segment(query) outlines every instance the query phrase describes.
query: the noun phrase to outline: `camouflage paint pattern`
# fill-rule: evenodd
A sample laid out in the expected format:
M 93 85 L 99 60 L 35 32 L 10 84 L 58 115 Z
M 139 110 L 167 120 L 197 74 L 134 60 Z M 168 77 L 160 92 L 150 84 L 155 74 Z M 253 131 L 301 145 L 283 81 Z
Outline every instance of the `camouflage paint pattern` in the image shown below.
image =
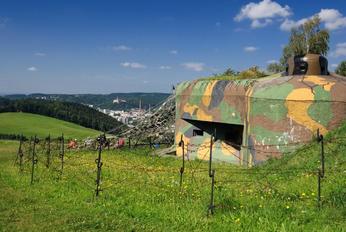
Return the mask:
M 322 134 L 339 126 L 346 118 L 346 78 L 334 74 L 332 75 L 294 75 L 279 77 L 269 77 L 253 80 L 197 80 L 185 82 L 178 85 L 176 89 L 176 134 L 175 138 L 177 155 L 182 156 L 181 149 L 178 145 L 182 134 L 187 150 L 187 157 L 209 160 L 210 137 L 216 124 L 219 125 L 216 135 L 221 131 L 225 133 L 232 133 L 232 129 L 227 129 L 227 125 L 238 125 L 243 127 L 243 132 L 237 136 L 242 136 L 241 149 L 236 149 L 236 145 L 221 137 L 213 144 L 213 157 L 217 160 L 246 165 L 254 165 L 266 160 L 271 157 L 280 157 L 283 153 L 292 151 L 303 144 L 312 140 L 318 128 Z M 200 128 L 198 124 L 203 125 L 204 136 L 193 136 L 193 130 Z

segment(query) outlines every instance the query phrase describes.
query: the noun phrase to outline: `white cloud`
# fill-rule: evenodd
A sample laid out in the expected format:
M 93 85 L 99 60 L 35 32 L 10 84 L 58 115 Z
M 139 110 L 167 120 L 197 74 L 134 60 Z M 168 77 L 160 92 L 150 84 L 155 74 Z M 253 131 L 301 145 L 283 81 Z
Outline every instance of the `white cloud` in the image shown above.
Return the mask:
M 262 21 L 255 19 L 257 20 L 252 21 L 251 26 L 253 28 L 259 28 L 264 27 L 272 23 L 272 19 L 266 19 Z
M 41 52 L 37 52 L 33 54 L 36 56 L 38 56 L 42 57 L 46 56 L 46 54 Z
M 330 30 L 336 30 L 341 28 L 346 27 L 346 17 L 343 16 L 338 10 L 334 9 L 321 9 L 321 10 L 318 14 L 321 19 L 321 21 L 325 23 L 325 28 L 329 29 Z
M 146 65 L 141 64 L 136 62 L 124 62 L 119 64 L 122 66 L 128 68 L 138 69 L 142 69 L 146 68 Z
M 172 50 L 168 53 L 175 55 L 179 54 L 178 53 L 178 51 L 176 50 Z
M 39 70 L 35 67 L 33 66 L 32 66 L 26 69 L 29 71 L 30 71 L 34 72 Z
M 342 15 L 338 10 L 332 9 L 321 9 L 321 10 L 318 14 L 322 21 L 334 21 L 341 17 L 342 17 Z
M 301 19 L 297 21 L 286 19 L 284 21 L 280 26 L 280 29 L 284 31 L 289 31 L 293 28 L 296 28 L 305 23 L 308 19 L 309 18 L 305 18 Z
M 346 17 L 336 9 L 322 9 L 314 15 L 297 20 L 289 19 L 289 17 L 292 13 L 290 7 L 287 5 L 283 6 L 276 2 L 271 0 L 263 0 L 257 3 L 252 2 L 242 7 L 240 11 L 236 16 L 234 20 L 239 22 L 245 19 L 251 20 L 251 28 L 259 28 L 264 27 L 274 22 L 274 18 L 278 21 L 283 21 L 280 26 L 280 29 L 284 31 L 288 31 L 301 25 L 314 16 L 317 15 L 319 16 L 324 27 L 329 30 L 337 30 L 342 28 L 346 28 Z
M 268 64 L 277 63 L 279 62 L 276 60 L 268 60 L 266 63 Z
M 336 68 L 338 65 L 339 64 L 331 64 L 331 67 Z
M 244 47 L 244 51 L 247 52 L 253 52 L 257 50 L 258 50 L 258 48 L 253 46 L 246 46 L 248 47 Z
M 168 70 L 172 68 L 169 66 L 160 66 L 159 69 L 164 70 Z
M 204 70 L 205 63 L 204 65 L 204 63 L 192 62 L 186 62 L 188 63 L 184 63 L 181 65 L 187 69 L 199 72 Z
M 340 29 L 344 27 L 346 27 L 346 17 L 343 16 L 338 10 L 334 9 L 321 9 L 320 13 L 314 14 L 319 16 L 324 27 L 329 30 L 335 30 Z M 280 29 L 284 31 L 289 31 L 293 28 L 295 28 L 301 25 L 314 16 L 309 17 L 300 19 L 301 20 L 296 21 L 288 19 L 285 19 L 283 23 L 280 25 Z
M 132 50 L 132 48 L 124 45 L 121 45 L 117 46 L 113 46 L 112 49 L 114 51 L 127 51 Z
M 331 56 L 334 57 L 346 56 L 346 42 L 344 43 L 339 43 L 336 45 L 336 49 L 335 50 L 331 52 Z
M 274 1 L 268 0 L 263 0 L 262 2 L 256 3 L 252 2 L 242 7 L 240 11 L 236 16 L 234 20 L 239 22 L 245 19 L 248 19 L 252 21 L 251 26 L 253 28 L 257 28 L 266 26 L 272 23 L 272 19 L 277 18 L 285 18 L 291 15 L 290 7 L 288 5 L 282 6 L 278 3 Z

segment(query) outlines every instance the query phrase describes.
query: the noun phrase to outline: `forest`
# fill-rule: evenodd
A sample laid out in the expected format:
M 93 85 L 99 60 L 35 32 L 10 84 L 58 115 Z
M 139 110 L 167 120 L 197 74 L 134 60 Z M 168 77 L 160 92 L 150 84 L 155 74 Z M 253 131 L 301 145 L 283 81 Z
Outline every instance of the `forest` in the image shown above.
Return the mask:
M 78 124 L 85 127 L 90 128 L 101 131 L 108 131 L 123 125 L 115 119 L 96 110 L 87 106 L 77 103 L 48 100 L 30 99 L 31 98 L 23 99 L 11 100 L 4 98 L 0 98 L 0 113 L 7 112 L 23 112 L 43 115 L 74 123 Z

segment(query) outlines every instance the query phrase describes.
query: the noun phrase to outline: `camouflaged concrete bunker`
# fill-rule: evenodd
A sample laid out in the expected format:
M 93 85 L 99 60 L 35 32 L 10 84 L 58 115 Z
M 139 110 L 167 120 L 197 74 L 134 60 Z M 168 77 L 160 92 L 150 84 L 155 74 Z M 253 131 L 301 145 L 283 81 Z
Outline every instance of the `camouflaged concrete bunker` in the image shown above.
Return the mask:
M 190 160 L 195 158 L 209 160 L 210 134 L 215 134 L 216 141 L 213 145 L 213 159 L 244 165 L 254 165 L 266 160 L 271 157 L 279 157 L 286 152 L 293 151 L 303 144 L 313 140 L 318 128 L 322 134 L 339 126 L 346 118 L 346 78 L 335 74 L 329 74 L 327 61 L 323 56 L 309 54 L 303 57 L 294 57 L 289 60 L 286 74 L 266 77 L 258 79 L 236 80 L 198 80 L 183 82 L 176 87 L 176 129 L 175 136 L 176 152 L 179 157 L 183 154 L 179 143 L 182 137 L 185 145 L 185 153 Z

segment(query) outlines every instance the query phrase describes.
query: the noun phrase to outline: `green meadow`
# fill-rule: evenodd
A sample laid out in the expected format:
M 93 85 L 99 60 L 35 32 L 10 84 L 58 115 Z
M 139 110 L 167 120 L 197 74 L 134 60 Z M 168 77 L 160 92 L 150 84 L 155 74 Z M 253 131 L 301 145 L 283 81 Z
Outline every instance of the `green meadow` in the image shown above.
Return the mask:
M 47 137 L 49 133 L 53 137 L 59 137 L 63 132 L 66 138 L 75 138 L 79 139 L 88 137 L 89 136 L 96 137 L 94 136 L 101 134 L 98 131 L 80 126 L 76 124 L 41 115 L 26 113 L 18 112 L 13 113 L 0 113 L 0 134 L 22 134 L 27 137 L 36 135 L 42 138 Z
M 181 187 L 179 172 L 182 160 L 174 157 L 160 157 L 155 155 L 155 151 L 146 148 L 103 151 L 102 158 L 101 192 L 99 197 L 95 197 L 96 162 L 97 151 L 66 151 L 64 169 L 60 174 L 61 163 L 56 150 L 52 153 L 54 162 L 48 169 L 45 165 L 46 153 L 38 146 L 38 163 L 35 168 L 34 183 L 30 185 L 31 167 L 30 157 L 25 152 L 23 172 L 19 172 L 19 167 L 15 162 L 18 142 L 8 141 L 0 142 L 0 230 L 7 231 L 224 231 L 346 231 L 346 124 L 325 137 L 326 163 L 325 177 L 321 181 L 321 207 L 317 201 L 317 176 L 316 171 L 320 166 L 320 144 L 314 142 L 281 159 L 273 159 L 263 165 L 248 169 L 224 163 L 214 163 L 212 167 L 216 170 L 215 179 L 215 204 L 214 215 L 207 214 L 210 199 L 211 181 L 208 174 L 208 161 L 187 161 Z M 29 149 L 25 143 L 24 150 Z

